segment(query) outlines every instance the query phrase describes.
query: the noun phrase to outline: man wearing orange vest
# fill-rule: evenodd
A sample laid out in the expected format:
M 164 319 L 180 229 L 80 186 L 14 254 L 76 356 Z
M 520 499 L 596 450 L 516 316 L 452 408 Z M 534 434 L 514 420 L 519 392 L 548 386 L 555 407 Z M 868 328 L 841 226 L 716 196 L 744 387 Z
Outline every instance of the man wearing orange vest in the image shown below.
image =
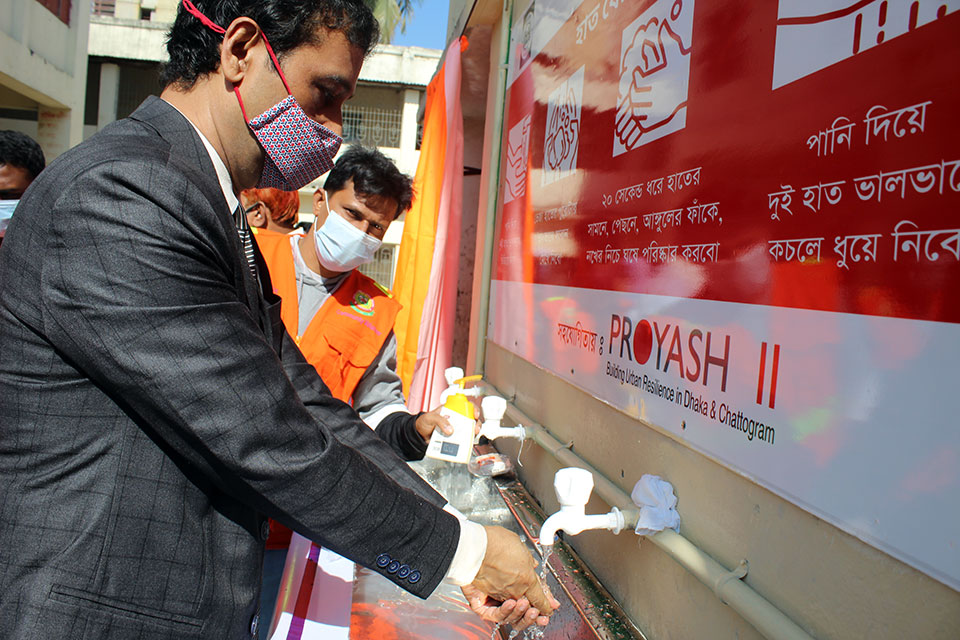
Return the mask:
M 412 182 L 382 152 L 357 145 L 343 153 L 314 197 L 315 224 L 302 236 L 256 234 L 257 243 L 267 263 L 274 291 L 282 298 L 282 321 L 310 363 L 314 365 L 334 396 L 350 404 L 364 420 L 406 460 L 422 459 L 432 430 L 439 427 L 444 433 L 450 429 L 447 420 L 436 411 L 414 415 L 407 413 L 400 379 L 395 372 L 397 346 L 392 326 L 400 307 L 390 292 L 356 269 L 373 259 L 391 222 L 411 206 Z
M 376 150 L 355 145 L 343 153 L 314 197 L 315 224 L 302 236 L 254 232 L 260 250 L 266 262 L 274 290 L 282 299 L 282 321 L 308 361 L 314 366 L 335 397 L 351 404 L 363 420 L 405 460 L 423 459 L 430 435 L 436 427 L 447 433 L 451 431 L 448 421 L 436 411 L 412 415 L 406 410 L 401 381 L 396 372 L 397 344 L 392 328 L 400 306 L 388 291 L 356 269 L 361 265 L 372 261 L 390 224 L 412 205 L 412 180 L 400 172 L 391 160 Z M 291 532 L 272 521 L 264 570 L 264 603 L 276 593 Z M 261 615 L 271 612 L 268 603 Z M 262 629 L 270 627 L 268 619 Z

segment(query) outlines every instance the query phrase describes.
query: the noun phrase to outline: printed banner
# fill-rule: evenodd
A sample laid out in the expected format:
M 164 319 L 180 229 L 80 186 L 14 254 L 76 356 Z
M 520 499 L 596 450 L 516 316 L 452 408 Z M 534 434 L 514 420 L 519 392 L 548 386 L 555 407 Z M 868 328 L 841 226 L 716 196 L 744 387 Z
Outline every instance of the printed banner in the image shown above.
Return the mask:
M 960 89 L 955 81 L 960 49 L 960 0 L 781 0 L 777 3 L 589 0 L 572 9 L 568 1 L 536 0 L 516 15 L 505 120 L 503 190 L 490 335 L 493 341 L 599 397 L 667 431 L 794 502 L 950 585 L 960 589 L 960 431 L 949 407 L 960 348 Z

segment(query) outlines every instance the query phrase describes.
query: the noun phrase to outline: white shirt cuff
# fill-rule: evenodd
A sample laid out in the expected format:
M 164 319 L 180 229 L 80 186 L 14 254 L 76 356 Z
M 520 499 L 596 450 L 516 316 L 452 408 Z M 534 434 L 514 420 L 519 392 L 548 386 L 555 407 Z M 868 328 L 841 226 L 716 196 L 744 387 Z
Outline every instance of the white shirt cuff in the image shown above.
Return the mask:
M 466 516 L 452 505 L 450 503 L 446 503 L 443 510 L 453 515 L 459 519 L 462 522 L 467 520 Z
M 482 525 L 468 520 L 457 510 L 448 503 L 443 509 L 459 519 L 461 527 L 459 540 L 456 552 L 445 577 L 445 581 L 457 586 L 463 586 L 473 582 L 483 562 L 485 556 L 487 544 L 487 537 L 485 529 Z

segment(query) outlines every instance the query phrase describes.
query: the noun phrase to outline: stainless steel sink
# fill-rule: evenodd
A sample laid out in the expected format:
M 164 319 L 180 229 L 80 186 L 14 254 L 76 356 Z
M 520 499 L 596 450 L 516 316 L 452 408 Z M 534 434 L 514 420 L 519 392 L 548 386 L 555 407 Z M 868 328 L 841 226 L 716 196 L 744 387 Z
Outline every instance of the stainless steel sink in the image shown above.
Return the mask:
M 355 581 L 350 638 L 405 640 L 437 639 L 477 640 L 491 638 L 493 625 L 482 621 L 471 612 L 458 588 L 443 583 L 430 598 L 424 601 L 406 593 L 379 575 L 358 567 Z M 562 541 L 557 543 L 549 563 L 547 583 L 561 605 L 544 631 L 543 640 L 571 639 L 632 640 L 644 637 L 574 552 Z M 427 459 L 414 465 L 418 472 L 471 520 L 484 524 L 502 526 L 517 533 L 529 546 L 532 553 L 539 559 L 539 552 L 532 541 L 545 518 L 536 501 L 514 477 L 481 478 L 470 475 L 465 466 Z M 510 629 L 506 626 L 499 631 L 502 638 L 508 638 Z M 481 453 L 494 450 L 486 447 Z

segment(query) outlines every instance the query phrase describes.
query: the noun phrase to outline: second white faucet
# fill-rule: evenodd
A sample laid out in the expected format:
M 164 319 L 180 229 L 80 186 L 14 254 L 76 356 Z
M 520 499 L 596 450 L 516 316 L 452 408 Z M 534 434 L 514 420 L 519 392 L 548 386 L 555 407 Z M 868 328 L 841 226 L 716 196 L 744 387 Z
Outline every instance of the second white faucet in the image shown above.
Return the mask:
M 589 499 L 594 485 L 593 475 L 588 471 L 574 467 L 560 469 L 555 475 L 554 486 L 561 509 L 547 518 L 540 529 L 539 545 L 552 545 L 557 532 L 562 530 L 574 536 L 585 530 L 600 529 L 608 529 L 617 535 L 624 527 L 625 523 L 623 513 L 615 507 L 607 514 L 585 515 L 585 506 Z

